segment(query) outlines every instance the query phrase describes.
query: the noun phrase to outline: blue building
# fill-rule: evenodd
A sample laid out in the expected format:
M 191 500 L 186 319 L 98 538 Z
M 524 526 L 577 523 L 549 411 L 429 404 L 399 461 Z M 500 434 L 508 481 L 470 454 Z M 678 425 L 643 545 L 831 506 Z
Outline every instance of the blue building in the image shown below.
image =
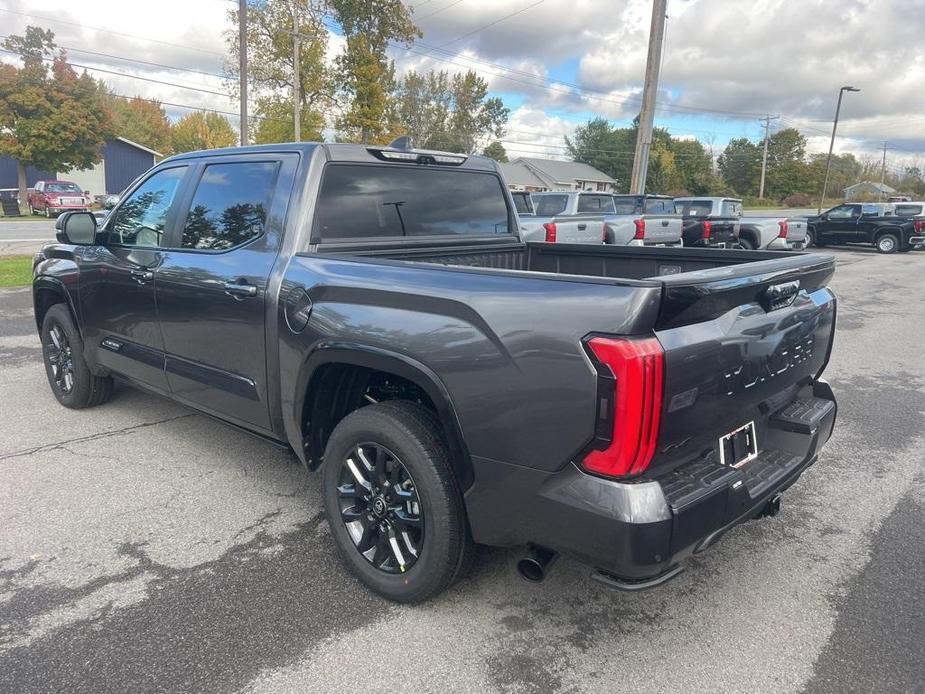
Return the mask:
M 27 167 L 27 186 L 32 187 L 37 180 L 50 180 L 57 179 L 75 182 L 94 197 L 120 193 L 136 178 L 154 165 L 162 155 L 155 151 L 125 138 L 119 137 L 105 142 L 102 149 L 102 160 L 90 169 L 52 172 L 38 170 L 33 167 Z M 18 186 L 16 161 L 6 156 L 0 156 L 0 190 L 15 190 Z

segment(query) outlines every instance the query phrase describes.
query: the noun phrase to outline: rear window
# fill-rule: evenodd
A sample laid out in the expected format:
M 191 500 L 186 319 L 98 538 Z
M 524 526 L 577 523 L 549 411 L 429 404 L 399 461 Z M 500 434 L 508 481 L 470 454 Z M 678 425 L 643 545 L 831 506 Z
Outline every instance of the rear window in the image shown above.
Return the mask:
M 640 200 L 634 196 L 614 196 L 615 209 L 615 213 L 619 215 L 629 215 L 636 214 L 639 208 Z
M 712 210 L 712 201 L 706 200 L 700 201 L 677 201 L 675 204 L 676 213 L 688 216 L 707 216 L 711 214 Z
M 578 199 L 577 208 L 577 213 L 613 214 L 615 209 L 613 199 L 610 195 L 579 195 Z
M 515 209 L 519 213 L 526 213 L 528 214 L 533 212 L 533 210 L 530 202 L 529 193 L 512 193 Z
M 674 204 L 672 199 L 646 199 L 645 212 L 648 214 L 674 214 Z
M 923 214 L 923 205 L 915 204 L 897 204 L 895 207 L 895 215 L 900 216 L 915 216 Z
M 537 216 L 553 216 L 561 213 L 565 210 L 568 199 L 568 195 L 543 195 L 532 198 Z
M 742 211 L 742 205 L 740 201 L 727 200 L 723 200 L 721 208 L 721 216 L 740 216 Z
M 313 238 L 329 241 L 411 236 L 468 235 L 509 234 L 508 210 L 504 188 L 495 174 L 416 167 L 331 164 L 326 167 L 319 196 Z

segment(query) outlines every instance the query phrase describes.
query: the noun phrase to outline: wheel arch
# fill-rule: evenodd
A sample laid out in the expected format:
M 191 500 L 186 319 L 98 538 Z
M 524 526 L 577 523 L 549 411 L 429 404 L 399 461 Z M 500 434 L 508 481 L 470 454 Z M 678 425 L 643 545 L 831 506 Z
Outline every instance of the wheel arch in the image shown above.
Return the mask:
M 294 426 L 289 429 L 290 444 L 302 462 L 310 469 L 316 469 L 322 463 L 323 446 L 334 426 L 345 416 L 363 404 L 356 405 L 356 397 L 361 395 L 362 376 L 390 376 L 412 385 L 426 396 L 426 405 L 436 414 L 452 458 L 453 466 L 461 490 L 468 489 L 473 479 L 473 470 L 454 404 L 447 389 L 437 374 L 426 365 L 406 355 L 366 344 L 331 343 L 317 346 L 304 362 L 296 382 L 292 409 L 289 415 Z M 330 406 L 323 409 L 322 416 L 329 417 L 322 422 L 306 420 L 306 407 L 315 412 L 314 405 L 327 395 L 331 395 Z
M 761 239 L 760 234 L 756 228 L 750 225 L 740 225 L 738 237 L 739 239 L 746 238 L 753 245 L 756 250 L 762 248 Z
M 37 330 L 41 333 L 44 318 L 51 306 L 62 303 L 67 306 L 78 332 L 83 336 L 83 332 L 70 295 L 65 286 L 59 279 L 46 276 L 41 276 L 33 282 L 33 307 Z

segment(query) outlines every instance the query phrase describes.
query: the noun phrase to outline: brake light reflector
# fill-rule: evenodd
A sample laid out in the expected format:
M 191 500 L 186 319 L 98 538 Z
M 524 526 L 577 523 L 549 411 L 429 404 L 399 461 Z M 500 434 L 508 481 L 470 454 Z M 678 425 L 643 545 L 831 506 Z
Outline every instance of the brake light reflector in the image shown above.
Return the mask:
M 643 240 L 645 237 L 645 233 L 646 225 L 645 220 L 641 218 L 634 220 L 635 228 L 635 232 L 634 239 L 639 240 Z
M 545 231 L 545 241 L 549 243 L 555 243 L 557 239 L 557 231 L 556 224 L 553 222 L 543 223 L 543 227 Z
M 788 223 L 783 220 L 778 222 L 780 230 L 779 233 L 779 238 L 784 239 L 788 237 L 789 230 Z
M 925 220 L 917 219 L 919 220 L 914 220 L 914 231 L 917 233 L 922 233 L 925 228 Z
M 710 239 L 712 234 L 712 224 L 709 220 L 702 221 L 702 238 L 705 240 Z
M 603 381 L 613 386 L 612 399 L 599 392 L 599 403 L 610 402 L 609 411 L 598 415 L 610 415 L 612 424 L 609 443 L 605 449 L 589 451 L 582 461 L 582 465 L 587 471 L 611 477 L 620 477 L 639 474 L 647 468 L 655 452 L 659 430 L 662 404 L 664 375 L 664 352 L 657 338 L 629 339 L 594 337 L 587 342 L 587 347 L 602 367 L 608 368 L 614 378 Z

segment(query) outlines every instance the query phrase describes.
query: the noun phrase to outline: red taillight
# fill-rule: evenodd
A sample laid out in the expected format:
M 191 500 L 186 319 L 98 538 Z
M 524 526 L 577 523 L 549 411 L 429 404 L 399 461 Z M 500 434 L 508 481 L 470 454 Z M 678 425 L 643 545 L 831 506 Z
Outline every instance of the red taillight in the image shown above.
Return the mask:
M 545 241 L 549 243 L 555 243 L 557 239 L 557 230 L 556 225 L 553 221 L 548 223 L 544 223 L 543 227 L 545 231 Z
M 914 231 L 917 233 L 922 233 L 925 228 L 925 220 L 914 220 Z
M 710 239 L 712 234 L 712 223 L 709 221 L 702 221 L 702 238 L 705 240 Z
M 646 224 L 644 219 L 634 219 L 635 228 L 635 232 L 634 239 L 641 240 L 645 238 L 645 234 Z
M 778 222 L 780 230 L 779 231 L 779 238 L 784 239 L 788 237 L 789 230 L 788 223 L 782 220 Z
M 615 477 L 639 474 L 647 468 L 655 452 L 660 423 L 664 374 L 664 351 L 656 338 L 626 339 L 595 337 L 587 342 L 587 346 L 602 366 L 608 368 L 612 374 L 613 397 L 609 408 L 612 412 L 612 427 L 609 444 L 602 450 L 593 450 L 584 457 L 581 465 L 590 472 Z M 607 394 L 599 394 L 599 403 L 608 402 Z

